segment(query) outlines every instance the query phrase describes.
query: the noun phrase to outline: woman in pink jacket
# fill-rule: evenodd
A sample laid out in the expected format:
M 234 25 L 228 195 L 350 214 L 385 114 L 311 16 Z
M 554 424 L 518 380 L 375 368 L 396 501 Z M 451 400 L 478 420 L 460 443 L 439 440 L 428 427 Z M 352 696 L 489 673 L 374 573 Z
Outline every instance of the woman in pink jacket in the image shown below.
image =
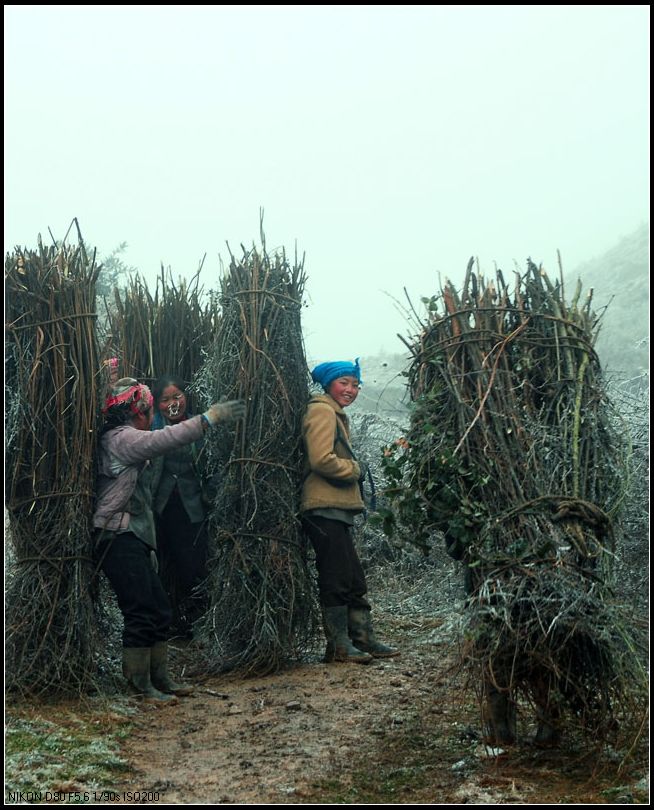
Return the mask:
M 173 682 L 168 672 L 168 639 L 172 613 L 170 603 L 156 571 L 156 538 L 152 504 L 152 460 L 170 451 L 199 440 L 205 430 L 219 423 L 244 418 L 245 404 L 238 400 L 213 405 L 203 414 L 150 433 L 153 414 L 153 398 L 148 387 L 131 378 L 123 378 L 114 383 L 104 406 L 105 422 L 101 436 L 95 512 L 93 522 L 96 533 L 96 551 L 99 563 L 114 590 L 124 619 L 123 642 L 123 673 L 135 691 L 149 701 L 164 702 L 175 700 L 172 696 L 190 694 L 192 688 Z

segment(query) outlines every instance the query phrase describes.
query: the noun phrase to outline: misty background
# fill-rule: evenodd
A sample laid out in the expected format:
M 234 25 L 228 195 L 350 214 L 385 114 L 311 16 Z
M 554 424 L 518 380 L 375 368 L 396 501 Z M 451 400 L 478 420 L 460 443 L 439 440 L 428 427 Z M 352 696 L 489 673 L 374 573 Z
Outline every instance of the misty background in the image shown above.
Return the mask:
M 37 237 L 62 239 L 75 216 L 86 241 L 106 257 L 124 241 L 123 263 L 138 270 L 153 288 L 162 264 L 178 276 L 191 277 L 206 254 L 200 280 L 206 289 L 218 287 L 221 258 L 259 241 L 259 210 L 263 208 L 267 247 L 306 254 L 307 304 L 302 320 L 309 363 L 362 356 L 376 359 L 364 374 L 383 384 L 383 356 L 404 352 L 396 333 L 407 334 L 405 287 L 414 304 L 436 293 L 445 277 L 461 282 L 469 256 L 477 256 L 482 270 L 524 268 L 527 255 L 557 277 L 557 248 L 566 274 L 596 288 L 595 301 L 628 321 L 606 339 L 605 352 L 621 349 L 610 361 L 616 368 L 633 359 L 631 374 L 648 365 L 649 168 L 649 6 L 27 6 L 5 5 L 5 250 L 36 247 Z

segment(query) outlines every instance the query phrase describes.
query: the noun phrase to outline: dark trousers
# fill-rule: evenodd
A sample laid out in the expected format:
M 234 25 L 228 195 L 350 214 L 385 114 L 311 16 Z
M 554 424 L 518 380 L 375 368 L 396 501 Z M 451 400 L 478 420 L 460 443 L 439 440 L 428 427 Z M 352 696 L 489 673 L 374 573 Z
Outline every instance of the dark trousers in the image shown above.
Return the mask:
M 363 570 L 354 546 L 350 528 L 347 524 L 326 518 L 313 516 L 303 518 L 303 527 L 315 550 L 320 599 L 321 604 L 325 607 L 334 607 L 345 606 L 356 608 L 370 609 L 370 604 L 365 598 L 367 587 Z
M 114 591 L 124 619 L 123 647 L 150 647 L 160 641 L 168 641 L 172 612 L 169 601 L 159 578 L 152 565 L 150 548 L 130 532 L 116 534 L 110 533 L 107 537 L 101 538 L 97 551 L 102 568 Z
M 189 630 L 191 623 L 204 612 L 205 600 L 199 588 L 207 575 L 207 535 L 205 522 L 191 523 L 179 495 L 174 491 L 171 495 L 161 516 L 157 516 L 157 541 L 161 578 L 173 608 L 173 625 L 179 630 Z

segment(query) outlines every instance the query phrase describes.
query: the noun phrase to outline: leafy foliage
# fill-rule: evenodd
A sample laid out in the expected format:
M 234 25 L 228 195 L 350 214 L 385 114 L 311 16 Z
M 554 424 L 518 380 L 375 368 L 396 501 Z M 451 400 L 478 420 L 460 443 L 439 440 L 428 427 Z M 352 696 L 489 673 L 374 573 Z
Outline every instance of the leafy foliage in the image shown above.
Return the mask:
M 471 259 L 461 295 L 449 282 L 438 296 L 426 300 L 428 310 L 422 331 L 410 346 L 414 359 L 408 375 L 413 403 L 409 433 L 384 450 L 389 506 L 379 519 L 387 533 L 399 531 L 425 549 L 442 531 L 451 557 L 463 561 L 468 598 L 468 661 L 484 683 L 501 690 L 521 691 L 535 703 L 549 698 L 550 687 L 557 683 L 563 702 L 594 737 L 606 735 L 623 709 L 639 717 L 644 681 L 629 626 L 611 601 L 613 551 L 620 532 L 619 516 L 625 492 L 627 453 L 594 350 L 598 321 L 588 296 L 582 304 L 580 284 L 567 304 L 562 288 L 531 262 L 511 293 L 500 270 L 492 282 L 473 272 Z

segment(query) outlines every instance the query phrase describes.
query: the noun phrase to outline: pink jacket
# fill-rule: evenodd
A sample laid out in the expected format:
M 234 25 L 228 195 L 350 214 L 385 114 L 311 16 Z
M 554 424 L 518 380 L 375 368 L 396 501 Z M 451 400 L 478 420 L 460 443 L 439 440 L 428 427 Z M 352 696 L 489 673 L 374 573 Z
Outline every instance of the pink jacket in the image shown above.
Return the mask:
M 108 431 L 101 437 L 96 496 L 96 507 L 93 519 L 93 527 L 112 531 L 125 530 L 129 528 L 130 514 L 127 510 L 130 500 L 136 489 L 138 480 L 150 460 L 197 440 L 203 436 L 202 417 L 196 416 L 178 424 L 168 426 L 154 432 L 139 430 L 130 425 L 123 425 Z

